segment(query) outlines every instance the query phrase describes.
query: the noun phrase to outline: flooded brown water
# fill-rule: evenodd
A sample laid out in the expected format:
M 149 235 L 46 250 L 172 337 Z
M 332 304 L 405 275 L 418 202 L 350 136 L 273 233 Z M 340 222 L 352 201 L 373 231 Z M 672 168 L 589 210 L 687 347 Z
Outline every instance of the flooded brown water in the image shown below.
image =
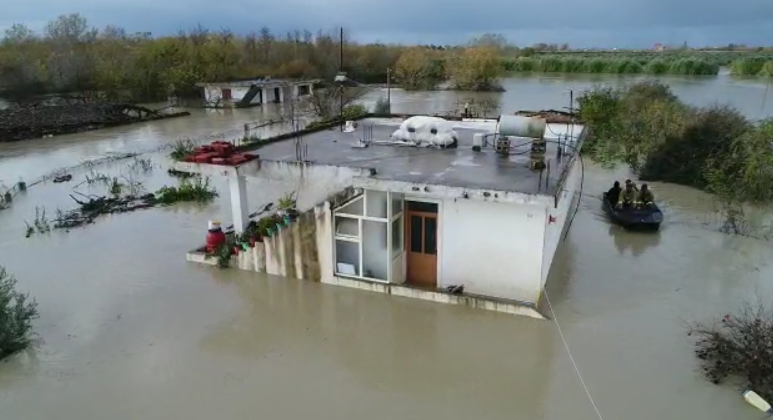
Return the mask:
M 597 419 L 554 324 L 481 311 L 236 271 L 205 268 L 184 262 L 184 252 L 202 242 L 206 221 L 214 215 L 229 218 L 227 196 L 208 206 L 180 206 L 107 217 L 86 228 L 24 238 L 24 220 L 33 220 L 36 206 L 71 208 L 70 189 L 76 183 L 36 185 L 0 214 L 0 260 L 38 300 L 42 316 L 37 324 L 41 345 L 0 364 L 0 419 L 93 419 L 337 419 Z M 626 171 L 609 171 L 588 165 L 582 206 L 551 272 L 548 291 L 563 332 L 597 406 L 605 419 L 759 419 L 761 414 L 743 402 L 737 389 L 709 385 L 698 373 L 684 323 L 723 314 L 751 296 L 771 297 L 771 247 L 756 240 L 720 235 L 709 224 L 712 203 L 704 194 L 679 186 L 653 185 L 668 215 L 659 235 L 633 235 L 609 226 L 599 209 L 598 193 Z M 116 151 L 149 150 L 184 136 L 241 129 L 241 124 L 271 115 L 255 109 L 215 113 L 196 112 L 194 117 L 0 146 L 0 179 L 10 183 L 20 176 L 30 180 L 57 168 Z M 727 100 L 756 118 L 765 86 L 748 82 L 731 83 L 726 80 L 672 79 L 676 92 L 693 102 Z M 508 110 L 555 107 L 569 89 L 580 89 L 593 79 L 511 79 L 503 100 Z M 396 112 L 452 108 L 464 95 L 393 92 Z M 251 202 L 255 208 L 294 185 L 253 184 Z M 167 183 L 165 152 L 148 155 L 157 167 L 144 180 L 149 190 Z M 98 168 L 118 174 L 127 161 Z

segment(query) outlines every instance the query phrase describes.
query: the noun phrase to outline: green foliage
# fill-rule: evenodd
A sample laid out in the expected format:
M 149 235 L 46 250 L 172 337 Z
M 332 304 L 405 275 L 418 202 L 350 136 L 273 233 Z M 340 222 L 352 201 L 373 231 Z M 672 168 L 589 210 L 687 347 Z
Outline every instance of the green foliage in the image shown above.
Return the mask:
M 522 56 L 512 59 L 504 59 L 502 65 L 506 71 L 519 72 L 566 73 L 617 74 L 648 74 L 657 75 L 666 74 L 689 75 L 714 75 L 718 73 L 720 66 L 705 59 L 696 57 L 629 55 L 603 56 L 598 55 L 558 54 L 556 55 Z
M 196 146 L 195 142 L 190 139 L 177 139 L 172 146 L 172 151 L 169 156 L 176 161 L 182 161 L 188 156 L 192 155 Z
M 27 295 L 16 290 L 17 280 L 0 265 L 0 359 L 27 348 L 33 343 L 32 336 L 32 323 L 38 316 L 37 303 Z
M 744 76 L 755 75 L 759 75 L 767 63 L 772 61 L 771 57 L 761 56 L 755 56 L 751 57 L 747 57 L 735 60 L 730 65 L 731 74 Z
M 307 130 L 311 130 L 325 126 L 338 121 L 354 120 L 361 118 L 369 113 L 368 108 L 361 104 L 352 104 L 344 107 L 342 116 L 339 119 L 337 116 L 329 118 L 325 118 L 310 122 L 305 128 Z
M 379 115 L 385 115 L 391 113 L 391 105 L 387 99 L 383 97 L 379 97 L 374 105 L 373 109 L 373 113 Z
M 345 120 L 361 118 L 369 113 L 367 107 L 361 104 L 352 104 L 344 107 L 342 117 Z
M 218 196 L 217 190 L 211 186 L 209 178 L 196 177 L 189 179 L 181 179 L 178 187 L 170 186 L 164 186 L 156 192 L 156 198 L 158 203 L 163 204 L 172 204 L 180 202 L 195 202 L 204 203 L 210 201 Z
M 404 50 L 400 55 L 395 65 L 395 77 L 402 87 L 407 90 L 433 90 L 445 77 L 445 63 L 442 52 L 436 50 L 420 47 L 412 47 Z
M 597 87 L 585 92 L 578 98 L 580 119 L 593 131 L 583 149 L 601 163 L 625 162 L 643 179 L 676 183 L 704 189 L 715 194 L 726 203 L 746 203 L 767 204 L 773 202 L 773 146 L 770 140 L 773 136 L 773 121 L 769 120 L 754 124 L 733 108 L 726 106 L 698 108 L 684 104 L 663 83 L 643 82 L 616 89 Z
M 295 191 L 286 194 L 279 199 L 276 207 L 280 210 L 288 210 L 296 207 Z
M 197 97 L 196 82 L 211 82 L 268 75 L 277 78 L 318 78 L 331 81 L 340 68 L 338 31 L 293 31 L 284 36 L 277 36 L 267 27 L 245 36 L 238 36 L 228 30 L 211 31 L 200 25 L 176 36 L 155 38 L 146 33 L 129 33 L 123 29 L 109 26 L 99 30 L 91 28 L 83 16 L 72 14 L 55 19 L 41 33 L 34 33 L 23 25 L 15 25 L 7 31 L 0 48 L 0 95 L 16 102 L 30 101 L 37 95 L 51 93 L 77 93 L 83 97 L 143 102 L 166 99 L 168 95 L 184 97 Z M 380 44 L 358 45 L 345 40 L 345 70 L 352 79 L 362 83 L 384 83 L 387 78 L 387 68 L 393 67 L 404 47 Z

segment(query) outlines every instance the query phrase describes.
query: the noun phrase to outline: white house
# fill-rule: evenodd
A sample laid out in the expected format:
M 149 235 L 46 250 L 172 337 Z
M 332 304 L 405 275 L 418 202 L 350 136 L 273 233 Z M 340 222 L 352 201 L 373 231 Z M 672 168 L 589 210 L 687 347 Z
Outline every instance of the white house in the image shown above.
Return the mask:
M 197 87 L 201 88 L 206 106 L 215 108 L 228 107 L 248 107 L 271 103 L 284 103 L 288 94 L 291 99 L 298 98 L 312 94 L 316 80 L 285 80 L 265 78 L 215 83 L 197 83 Z
M 577 156 L 585 130 L 580 125 L 548 124 L 540 119 L 502 115 L 499 122 L 463 121 L 423 125 L 435 135 L 458 139 L 452 148 L 415 147 L 399 128 L 403 120 L 362 120 L 354 133 L 327 130 L 303 136 L 309 151 L 305 162 L 295 160 L 296 142 L 282 141 L 261 147 L 259 160 L 236 167 L 179 163 L 176 169 L 231 178 L 233 217 L 237 231 L 247 225 L 246 177 L 275 180 L 304 178 L 316 181 L 313 230 L 316 237 L 315 258 L 319 272 L 312 275 L 296 270 L 296 277 L 312 278 L 321 282 L 535 316 L 540 316 L 537 306 L 558 245 L 577 204 L 582 168 Z M 281 254 L 297 253 L 289 264 L 297 266 L 304 257 L 298 244 L 289 251 L 285 243 Z M 345 202 L 327 199 L 346 188 L 350 191 Z M 271 272 L 270 265 L 255 263 L 247 268 Z M 188 258 L 204 262 L 203 257 Z M 274 274 L 288 274 L 278 269 Z

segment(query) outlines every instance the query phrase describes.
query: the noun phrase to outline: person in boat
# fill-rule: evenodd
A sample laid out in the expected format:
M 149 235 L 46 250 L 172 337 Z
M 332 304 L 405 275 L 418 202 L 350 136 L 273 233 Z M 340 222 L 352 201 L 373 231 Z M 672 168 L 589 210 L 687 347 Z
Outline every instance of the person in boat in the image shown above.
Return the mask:
M 629 179 L 626 183 L 625 187 L 620 193 L 616 205 L 617 208 L 630 208 L 636 205 L 638 196 L 634 185 Z
M 642 206 L 651 206 L 654 202 L 654 195 L 645 182 L 641 187 L 639 194 L 638 201 Z
M 619 181 L 615 181 L 612 188 L 609 189 L 606 196 L 611 205 L 614 206 L 617 204 L 622 189 L 620 185 Z

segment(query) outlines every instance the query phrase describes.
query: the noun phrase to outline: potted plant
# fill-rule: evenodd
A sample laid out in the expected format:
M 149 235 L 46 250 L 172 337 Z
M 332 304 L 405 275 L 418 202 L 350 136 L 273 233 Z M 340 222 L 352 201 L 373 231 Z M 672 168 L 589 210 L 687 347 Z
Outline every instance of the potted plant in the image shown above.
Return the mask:
M 283 217 L 290 212 L 295 209 L 296 205 L 295 193 L 294 191 L 285 195 L 278 200 L 277 208 L 278 208 L 277 214 L 281 217 Z

